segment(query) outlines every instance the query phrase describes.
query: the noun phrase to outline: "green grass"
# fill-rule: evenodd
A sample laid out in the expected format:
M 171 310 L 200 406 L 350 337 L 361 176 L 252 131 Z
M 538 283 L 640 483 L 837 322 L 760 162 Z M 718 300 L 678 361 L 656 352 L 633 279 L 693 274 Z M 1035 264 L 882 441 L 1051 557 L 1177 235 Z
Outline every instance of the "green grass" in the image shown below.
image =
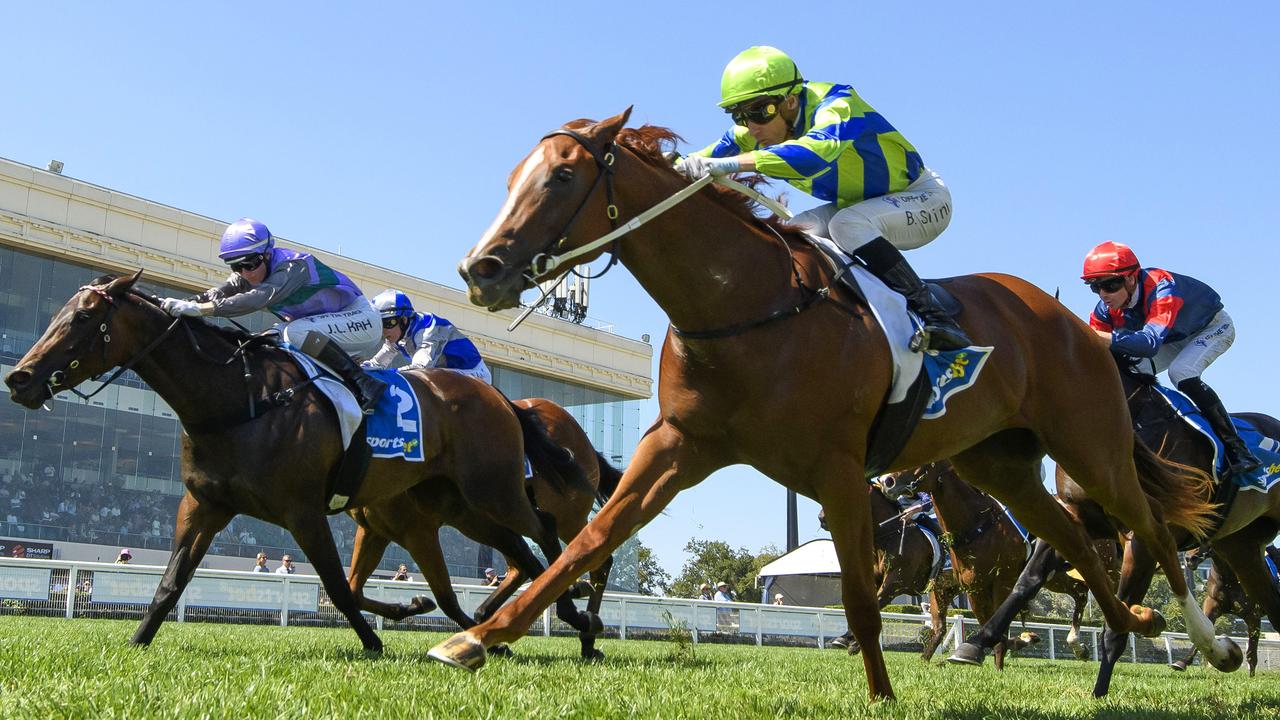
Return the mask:
M 871 717 L 894 718 L 1280 718 L 1280 673 L 1224 674 L 1195 667 L 1180 676 L 1160 665 L 1119 665 L 1111 697 L 1100 702 L 1089 697 L 1096 663 L 1013 659 L 1002 675 L 992 669 L 923 664 L 915 655 L 889 653 L 888 662 L 898 701 L 868 704 L 861 661 L 839 652 L 810 649 L 699 645 L 692 660 L 680 656 L 674 642 L 606 640 L 600 644 L 609 657 L 602 665 L 579 664 L 576 639 L 527 638 L 515 644 L 515 659 L 491 659 L 483 671 L 471 675 L 427 660 L 426 651 L 442 634 L 383 631 L 387 651 L 378 659 L 365 658 L 351 630 L 168 623 L 149 649 L 130 648 L 127 643 L 135 622 L 0 617 L 0 718 L 326 718 L 693 718 L 697 719 Z

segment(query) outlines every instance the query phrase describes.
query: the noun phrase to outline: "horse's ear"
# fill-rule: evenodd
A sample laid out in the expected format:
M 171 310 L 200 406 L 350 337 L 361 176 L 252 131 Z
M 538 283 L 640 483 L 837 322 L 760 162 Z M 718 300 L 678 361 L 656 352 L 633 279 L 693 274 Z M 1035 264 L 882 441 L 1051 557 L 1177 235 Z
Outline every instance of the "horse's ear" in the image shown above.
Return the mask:
M 106 288 L 106 292 L 114 297 L 121 297 L 129 291 L 143 274 L 143 270 L 141 268 L 131 276 L 118 278 L 110 282 Z
M 591 131 L 592 135 L 606 142 L 611 142 L 626 124 L 634 106 L 628 106 L 624 111 L 616 115 L 601 121 L 594 126 Z

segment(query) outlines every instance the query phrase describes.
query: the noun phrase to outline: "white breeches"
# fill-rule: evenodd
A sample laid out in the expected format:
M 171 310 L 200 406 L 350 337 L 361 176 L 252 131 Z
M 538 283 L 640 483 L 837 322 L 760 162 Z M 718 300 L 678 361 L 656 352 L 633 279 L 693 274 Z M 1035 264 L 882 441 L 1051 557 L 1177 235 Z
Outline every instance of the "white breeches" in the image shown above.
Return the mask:
M 803 226 L 810 233 L 832 240 L 849 254 L 878 237 L 883 237 L 900 250 L 919 248 L 937 238 L 948 225 L 952 214 L 951 194 L 937 173 L 926 168 L 918 179 L 904 190 L 865 200 L 842 209 L 831 203 L 802 212 L 789 222 L 794 225 Z
M 345 308 L 337 312 L 299 318 L 283 325 L 281 329 L 283 339 L 296 347 L 301 348 L 309 332 L 315 331 L 327 336 L 358 361 L 372 357 L 381 345 L 382 339 L 380 315 L 367 298 L 361 296 Z

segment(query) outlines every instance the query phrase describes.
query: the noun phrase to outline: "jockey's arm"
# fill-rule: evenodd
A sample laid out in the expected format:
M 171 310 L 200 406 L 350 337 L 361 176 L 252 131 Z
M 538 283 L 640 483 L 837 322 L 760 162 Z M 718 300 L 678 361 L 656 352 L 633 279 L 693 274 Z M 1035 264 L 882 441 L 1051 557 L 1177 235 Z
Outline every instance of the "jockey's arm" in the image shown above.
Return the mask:
M 418 330 L 412 339 L 415 350 L 412 355 L 411 364 L 418 367 L 433 368 L 439 365 L 445 345 L 449 338 L 449 327 L 445 327 L 439 322 L 434 320 L 428 325 Z
M 211 309 L 203 314 L 224 317 L 231 317 L 243 315 L 266 308 L 274 302 L 287 297 L 306 285 L 310 278 L 310 273 L 305 263 L 299 262 L 286 262 L 277 267 L 259 284 L 253 287 L 246 282 L 236 286 L 245 288 L 236 293 L 222 297 L 209 297 L 207 301 L 201 301 L 202 313 L 207 302 Z
M 392 369 L 406 365 L 408 361 L 402 348 L 397 344 L 384 340 L 381 346 L 374 356 L 362 364 L 365 366 L 378 369 Z

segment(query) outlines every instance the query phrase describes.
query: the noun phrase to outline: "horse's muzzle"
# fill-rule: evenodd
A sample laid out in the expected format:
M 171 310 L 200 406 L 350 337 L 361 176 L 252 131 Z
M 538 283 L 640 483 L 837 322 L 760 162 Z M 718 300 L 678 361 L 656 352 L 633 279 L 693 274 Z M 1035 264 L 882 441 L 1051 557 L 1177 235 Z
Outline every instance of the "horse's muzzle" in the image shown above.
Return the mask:
M 10 396 L 13 401 L 30 409 L 37 409 L 47 400 L 52 397 L 52 393 L 47 383 L 37 382 L 34 374 L 28 370 L 19 368 L 12 371 L 5 376 L 4 381 L 10 392 Z
M 524 279 L 510 268 L 501 258 L 491 255 L 464 258 L 459 264 L 458 271 L 468 287 L 468 297 L 473 304 L 485 307 L 492 311 L 514 307 L 518 304 L 520 292 L 524 289 Z

